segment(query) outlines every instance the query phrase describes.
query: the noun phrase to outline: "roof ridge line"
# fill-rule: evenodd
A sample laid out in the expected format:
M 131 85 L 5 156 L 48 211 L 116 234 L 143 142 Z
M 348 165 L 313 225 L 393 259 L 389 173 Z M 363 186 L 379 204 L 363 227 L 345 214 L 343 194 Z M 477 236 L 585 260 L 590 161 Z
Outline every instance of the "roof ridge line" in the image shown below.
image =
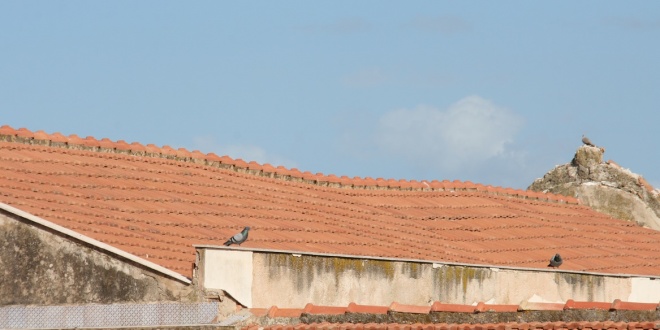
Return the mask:
M 471 181 L 449 180 L 401 180 L 366 177 L 355 177 L 351 178 L 344 176 L 339 177 L 333 174 L 328 175 L 320 173 L 313 174 L 309 171 L 302 172 L 296 168 L 287 169 L 283 166 L 275 167 L 268 163 L 260 164 L 255 161 L 247 162 L 239 158 L 234 159 L 228 156 L 219 156 L 214 153 L 205 154 L 198 150 L 190 151 L 184 148 L 175 149 L 167 145 L 160 147 L 153 144 L 144 145 L 138 142 L 127 143 L 123 140 L 112 141 L 108 138 L 97 139 L 89 135 L 84 139 L 75 134 L 66 136 L 58 132 L 49 134 L 42 130 L 33 132 L 25 128 L 14 129 L 8 125 L 2 125 L 0 129 L 0 141 L 21 143 L 28 145 L 37 145 L 69 149 L 121 154 L 167 159 L 204 165 L 219 168 L 232 170 L 238 173 L 242 173 L 325 187 L 365 190 L 426 191 L 459 191 L 474 192 L 554 203 L 565 204 L 580 204 L 576 197 L 518 189 L 472 183 Z
M 423 305 L 398 303 L 394 301 L 389 305 L 363 305 L 352 302 L 347 305 L 338 306 L 318 305 L 309 302 L 304 308 L 280 308 L 276 305 L 264 308 L 247 308 L 254 317 L 249 324 L 244 324 L 241 330 L 255 330 L 259 329 L 274 330 L 301 329 L 305 330 L 334 329 L 358 330 L 363 329 L 391 329 L 480 330 L 489 329 L 494 330 L 565 329 L 658 329 L 659 323 L 654 319 L 660 309 L 660 304 L 654 302 L 648 303 L 624 302 L 617 299 L 613 302 L 597 301 L 598 302 L 569 300 L 565 302 L 532 302 L 528 300 L 515 304 L 494 304 L 481 301 L 470 304 L 433 301 Z M 585 317 L 585 311 L 590 317 Z
M 270 318 L 280 309 L 286 309 L 289 314 L 293 312 L 299 314 L 319 314 L 323 315 L 359 313 L 376 314 L 385 314 L 392 312 L 423 314 L 438 312 L 447 312 L 473 314 L 488 312 L 513 312 L 538 311 L 598 310 L 612 311 L 619 310 L 642 311 L 654 311 L 660 309 L 660 303 L 650 302 L 623 301 L 617 298 L 612 301 L 594 301 L 569 299 L 562 302 L 540 302 L 524 300 L 519 303 L 491 303 L 480 301 L 471 304 L 447 302 L 436 300 L 426 305 L 401 303 L 394 301 L 388 305 L 358 304 L 352 301 L 348 305 L 336 306 L 308 303 L 303 307 L 295 307 L 281 308 L 276 305 L 264 308 L 249 308 L 253 309 L 261 309 L 271 311 L 267 314 Z

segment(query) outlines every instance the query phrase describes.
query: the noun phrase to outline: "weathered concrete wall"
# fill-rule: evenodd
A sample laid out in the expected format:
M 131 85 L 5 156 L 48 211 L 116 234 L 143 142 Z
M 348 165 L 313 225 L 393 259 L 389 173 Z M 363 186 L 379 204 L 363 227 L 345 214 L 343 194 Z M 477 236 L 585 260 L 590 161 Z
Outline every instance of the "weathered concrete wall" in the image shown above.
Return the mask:
M 0 286 L 0 305 L 19 304 L 109 303 L 126 302 L 170 301 L 175 300 L 183 301 L 196 300 L 197 296 L 192 285 L 185 284 L 148 270 L 87 245 L 77 242 L 46 228 L 36 226 L 10 213 L 2 211 L 0 215 L 0 275 L 2 279 Z
M 346 306 L 351 302 L 367 305 L 388 305 L 393 302 L 416 305 L 427 305 L 434 301 L 461 304 L 473 304 L 481 301 L 493 304 L 519 304 L 526 301 L 541 302 L 564 302 L 570 299 L 581 301 L 613 301 L 618 298 L 623 301 L 654 302 L 660 301 L 660 290 L 656 290 L 660 279 L 634 278 L 563 272 L 489 268 L 434 264 L 422 262 L 377 260 L 328 256 L 296 255 L 289 253 L 275 253 L 252 251 L 225 251 L 220 249 L 209 258 L 203 261 L 208 267 L 212 264 L 223 264 L 223 252 L 251 253 L 253 257 L 252 306 L 266 308 L 276 304 L 280 308 L 305 306 L 309 302 L 319 305 Z

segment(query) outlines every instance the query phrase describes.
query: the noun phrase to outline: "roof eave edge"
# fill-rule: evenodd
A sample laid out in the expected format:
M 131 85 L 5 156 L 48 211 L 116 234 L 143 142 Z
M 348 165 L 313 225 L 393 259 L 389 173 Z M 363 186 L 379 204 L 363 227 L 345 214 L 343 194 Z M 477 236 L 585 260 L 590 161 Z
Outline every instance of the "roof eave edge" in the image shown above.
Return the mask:
M 161 273 L 169 277 L 173 278 L 186 284 L 190 284 L 193 282 L 186 277 L 176 272 L 127 252 L 82 234 L 66 228 L 34 215 L 19 209 L 3 203 L 0 203 L 0 208 L 15 215 L 68 236 L 106 251 L 132 261 L 159 273 Z

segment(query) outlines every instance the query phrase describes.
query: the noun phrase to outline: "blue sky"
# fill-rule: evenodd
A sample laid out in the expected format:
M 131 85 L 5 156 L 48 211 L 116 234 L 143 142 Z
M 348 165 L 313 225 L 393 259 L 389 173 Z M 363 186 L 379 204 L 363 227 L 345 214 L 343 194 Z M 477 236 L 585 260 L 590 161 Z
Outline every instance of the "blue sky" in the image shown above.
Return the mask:
M 660 1 L 554 1 L 177 1 L 0 1 L 0 123 L 35 130 L 185 148 L 327 174 L 421 180 L 461 180 L 523 189 L 556 165 L 570 162 L 584 132 L 607 151 L 603 157 L 644 176 L 655 187 L 660 186 L 660 154 L 657 147 L 660 112 Z

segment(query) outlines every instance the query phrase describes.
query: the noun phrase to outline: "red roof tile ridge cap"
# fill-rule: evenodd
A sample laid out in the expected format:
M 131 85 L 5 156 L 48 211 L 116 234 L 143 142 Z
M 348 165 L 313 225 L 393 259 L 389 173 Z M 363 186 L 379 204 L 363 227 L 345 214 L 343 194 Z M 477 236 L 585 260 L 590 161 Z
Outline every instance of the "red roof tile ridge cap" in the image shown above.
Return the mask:
M 431 310 L 431 306 L 409 305 L 401 304 L 393 301 L 389 307 L 389 310 L 395 312 L 407 313 L 416 314 L 428 314 Z
M 329 306 L 315 305 L 311 303 L 307 303 L 302 312 L 306 314 L 329 315 L 336 315 L 345 314 L 348 308 L 344 306 Z
M 26 128 L 22 127 L 23 128 L 19 128 L 16 132 L 16 136 L 18 137 L 27 138 L 32 138 L 34 137 L 34 133 Z
M 366 305 L 360 305 L 352 302 L 350 302 L 346 311 L 347 313 L 376 314 L 386 314 L 389 310 L 389 306 Z
M 59 132 L 55 132 L 55 133 L 50 134 L 49 138 L 51 142 L 62 143 L 68 143 L 70 139 L 66 136 Z
M 176 156 L 180 158 L 192 158 L 192 153 L 185 148 L 181 147 L 176 150 Z
M 431 306 L 431 312 L 451 312 L 458 313 L 456 312 L 465 313 L 474 313 L 476 310 L 476 306 L 460 304 L 444 303 L 435 300 Z
M 39 130 L 33 133 L 33 138 L 36 140 L 42 140 L 47 141 L 50 139 L 50 135 L 46 133 L 46 132 L 42 130 Z
M 295 318 L 300 317 L 304 310 L 303 309 L 295 308 L 278 308 L 277 306 L 273 305 L 268 310 L 267 314 L 269 318 L 290 317 L 291 317 Z
M 614 304 L 607 302 L 597 302 L 581 301 L 577 301 L 570 299 L 566 301 L 564 308 L 565 310 L 576 309 L 590 309 L 609 310 Z
M 336 183 L 343 187 L 358 189 L 372 189 L 380 187 L 380 189 L 407 190 L 476 190 L 481 191 L 482 184 L 457 180 L 451 181 L 445 180 L 441 182 L 424 180 L 420 181 L 414 180 L 399 180 L 397 184 L 389 184 L 389 181 L 382 180 L 375 180 L 370 177 L 361 178 L 355 177 L 351 179 L 337 180 L 337 176 L 319 173 L 315 175 L 310 173 L 302 173 L 296 169 L 289 169 L 284 175 L 280 175 L 281 179 L 287 180 L 298 179 L 308 179 L 301 182 L 311 184 L 327 186 L 328 182 Z M 165 158 L 177 157 L 179 161 L 189 161 L 194 158 L 205 161 L 207 165 L 223 164 L 224 169 L 228 166 L 237 171 L 245 171 L 251 168 L 258 169 L 256 162 L 246 162 L 241 159 L 235 159 L 228 156 L 219 157 L 221 162 L 215 154 L 207 154 L 202 159 L 198 158 L 199 154 L 190 152 L 184 148 L 175 149 L 166 145 L 158 149 L 157 155 L 140 155 L 145 156 Z M 125 151 L 145 152 L 141 147 L 130 145 L 121 140 L 115 142 L 107 138 L 97 139 L 90 136 L 83 139 L 85 147 L 103 147 L 115 152 Z M 537 199 L 530 192 L 518 189 L 498 187 L 492 190 L 495 194 L 508 195 L 514 197 L 532 198 Z M 0 133 L 15 134 L 20 137 L 33 139 L 34 134 L 26 128 L 15 130 L 10 125 L 3 125 L 0 129 Z M 579 204 L 578 200 L 574 197 L 551 194 L 546 194 L 547 200 L 553 202 L 562 202 L 570 204 Z M 252 174 L 259 175 L 264 175 L 260 169 Z M 154 145 L 150 144 L 145 147 L 148 151 Z M 62 142 L 58 135 L 54 142 Z M 285 172 L 279 169 L 280 173 Z
M 0 135 L 11 136 L 16 136 L 17 132 L 15 129 L 8 125 L 2 125 L 0 128 Z
M 546 310 L 552 310 L 556 311 L 563 310 L 565 306 L 565 303 L 538 302 L 523 301 L 519 306 L 519 310 L 523 311 L 526 310 L 537 310 L 541 311 Z
M 475 308 L 475 311 L 482 313 L 485 312 L 517 312 L 519 307 L 519 305 L 500 304 L 487 304 L 483 302 L 479 302 Z
M 575 204 L 579 204 L 577 198 L 569 196 L 550 193 L 538 192 L 531 190 L 527 190 L 519 189 L 508 187 L 493 187 L 487 186 L 483 189 L 487 191 L 486 192 L 498 195 L 517 198 L 522 199 L 529 199 L 538 200 L 544 202 L 556 203 Z
M 653 303 L 631 302 L 626 302 L 619 299 L 615 299 L 611 307 L 612 310 L 660 310 L 660 303 Z

